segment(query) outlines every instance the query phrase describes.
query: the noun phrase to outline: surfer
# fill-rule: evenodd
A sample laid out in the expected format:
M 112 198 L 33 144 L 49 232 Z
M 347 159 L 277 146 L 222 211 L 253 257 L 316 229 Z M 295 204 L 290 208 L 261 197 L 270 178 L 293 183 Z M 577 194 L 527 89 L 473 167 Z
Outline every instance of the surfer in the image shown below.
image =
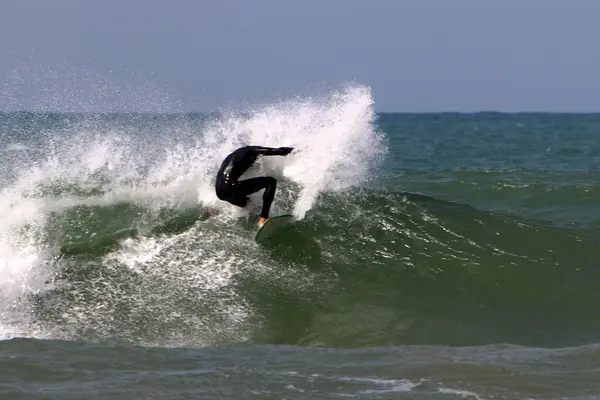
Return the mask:
M 273 148 L 257 146 L 246 146 L 238 149 L 227 156 L 222 163 L 217 175 L 215 186 L 217 197 L 221 200 L 226 201 L 234 205 L 242 208 L 247 205 L 249 195 L 258 191 L 264 188 L 262 209 L 258 223 L 259 228 L 269 219 L 269 212 L 275 193 L 277 180 L 275 178 L 268 176 L 257 177 L 239 181 L 239 177 L 249 168 L 250 168 L 259 156 L 286 156 L 294 149 L 290 147 Z

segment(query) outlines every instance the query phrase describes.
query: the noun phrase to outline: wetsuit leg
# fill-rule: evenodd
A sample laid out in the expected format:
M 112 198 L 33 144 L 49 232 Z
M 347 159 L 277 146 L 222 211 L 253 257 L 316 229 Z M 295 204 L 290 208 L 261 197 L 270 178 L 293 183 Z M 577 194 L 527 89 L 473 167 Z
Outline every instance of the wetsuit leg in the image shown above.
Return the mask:
M 247 202 L 247 196 L 260 190 L 265 189 L 263 196 L 263 203 L 261 213 L 261 218 L 268 218 L 270 209 L 276 190 L 276 179 L 272 177 L 257 177 L 237 182 L 233 187 L 234 194 L 233 196 L 236 200 L 241 202 L 242 198 L 246 198 Z

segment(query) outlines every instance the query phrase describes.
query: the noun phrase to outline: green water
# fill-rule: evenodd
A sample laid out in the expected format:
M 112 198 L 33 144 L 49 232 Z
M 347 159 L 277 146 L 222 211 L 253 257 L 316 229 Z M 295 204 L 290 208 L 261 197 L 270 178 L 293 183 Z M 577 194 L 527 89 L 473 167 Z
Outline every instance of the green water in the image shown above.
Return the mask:
M 600 215 L 600 115 L 516 114 L 481 113 L 477 114 L 383 114 L 368 122 L 372 129 L 352 139 L 357 159 L 374 163 L 365 171 L 340 159 L 327 170 L 331 181 L 284 171 L 281 175 L 273 213 L 282 214 L 299 207 L 304 188 L 318 192 L 304 216 L 257 244 L 254 214 L 223 213 L 206 219 L 197 192 L 211 192 L 197 182 L 210 181 L 214 163 L 202 157 L 213 148 L 197 139 L 210 134 L 213 119 L 202 116 L 97 116 L 6 114 L 0 116 L 4 147 L 1 242 L 2 272 L 0 391 L 4 398 L 335 398 L 592 398 L 599 395 L 600 275 L 598 267 Z M 331 129 L 322 135 L 345 135 L 331 120 L 316 112 L 312 117 Z M 334 145 L 328 155 L 310 160 L 315 177 L 321 171 L 319 161 L 337 157 Z M 378 145 L 386 146 L 383 153 L 365 150 Z M 267 142 L 269 125 L 261 121 Z M 334 188 L 336 181 L 353 184 Z

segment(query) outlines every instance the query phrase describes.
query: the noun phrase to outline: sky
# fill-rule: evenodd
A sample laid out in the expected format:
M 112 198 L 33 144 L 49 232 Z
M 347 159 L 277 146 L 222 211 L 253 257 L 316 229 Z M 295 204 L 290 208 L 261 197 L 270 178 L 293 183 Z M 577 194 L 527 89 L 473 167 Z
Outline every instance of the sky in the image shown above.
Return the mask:
M 255 0 L 3 0 L 0 15 L 0 110 L 58 108 L 68 109 L 136 106 L 164 111 L 211 111 L 221 108 L 337 89 L 352 82 L 370 87 L 377 112 L 497 111 L 600 111 L 600 0 L 506 0 L 493 2 L 478 0 L 305 0 L 301 1 Z

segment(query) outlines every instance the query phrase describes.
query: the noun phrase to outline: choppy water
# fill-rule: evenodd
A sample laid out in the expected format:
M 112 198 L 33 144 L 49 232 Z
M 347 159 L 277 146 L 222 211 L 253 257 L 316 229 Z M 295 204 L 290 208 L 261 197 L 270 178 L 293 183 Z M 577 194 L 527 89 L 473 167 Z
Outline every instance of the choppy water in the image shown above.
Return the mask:
M 239 114 L 0 114 L 0 214 L 0 391 L 4 398 L 321 398 L 589 398 L 600 395 L 599 243 L 600 213 L 600 115 L 514 114 L 375 114 L 369 89 L 352 87 L 322 98 L 293 100 Z M 262 245 L 254 241 L 256 207 L 242 211 L 217 200 L 211 186 L 220 161 L 227 153 L 240 145 L 294 146 L 302 151 L 288 157 L 265 159 L 251 175 L 266 172 L 280 178 L 273 213 L 293 212 L 300 220 Z M 203 216 L 203 206 L 217 207 L 222 213 L 209 219 Z

